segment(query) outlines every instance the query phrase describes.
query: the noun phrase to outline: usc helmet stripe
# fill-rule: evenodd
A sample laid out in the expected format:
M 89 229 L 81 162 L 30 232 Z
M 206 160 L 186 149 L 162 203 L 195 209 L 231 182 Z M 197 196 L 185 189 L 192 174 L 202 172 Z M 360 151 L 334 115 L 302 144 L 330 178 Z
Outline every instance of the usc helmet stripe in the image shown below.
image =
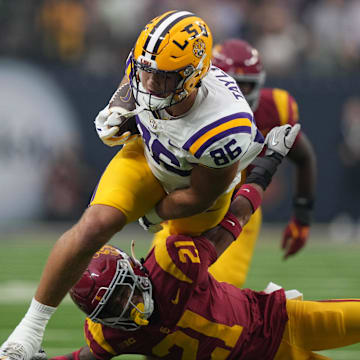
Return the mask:
M 163 17 L 156 23 L 153 24 L 154 27 L 148 36 L 145 42 L 143 51 L 142 55 L 148 58 L 151 56 L 152 61 L 156 58 L 156 53 L 159 48 L 161 43 L 164 39 L 166 35 L 170 30 L 176 24 L 183 19 L 189 17 L 194 16 L 194 14 L 190 12 L 186 11 L 172 11 Z

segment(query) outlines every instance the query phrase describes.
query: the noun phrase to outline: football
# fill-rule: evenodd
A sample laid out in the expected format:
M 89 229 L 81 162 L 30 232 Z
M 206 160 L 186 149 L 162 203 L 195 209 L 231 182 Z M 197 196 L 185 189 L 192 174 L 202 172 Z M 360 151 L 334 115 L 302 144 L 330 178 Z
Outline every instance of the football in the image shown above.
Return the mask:
M 124 112 L 124 110 L 132 111 L 136 109 L 135 99 L 134 99 L 131 88 L 129 83 L 125 83 L 119 87 L 113 95 L 109 103 L 109 107 L 110 111 Z M 124 132 L 129 131 L 133 134 L 139 134 L 139 132 L 136 124 L 136 120 L 135 116 L 128 117 L 120 116 L 122 122 L 118 125 L 119 129 L 117 135 L 119 136 L 123 134 Z

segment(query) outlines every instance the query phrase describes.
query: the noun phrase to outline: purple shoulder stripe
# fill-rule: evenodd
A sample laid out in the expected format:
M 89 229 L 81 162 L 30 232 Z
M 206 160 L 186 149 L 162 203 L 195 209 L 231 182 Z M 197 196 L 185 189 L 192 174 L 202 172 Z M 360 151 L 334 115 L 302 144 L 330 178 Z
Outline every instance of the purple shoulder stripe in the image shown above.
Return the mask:
M 183 145 L 183 149 L 188 151 L 194 142 L 200 138 L 203 135 L 210 130 L 222 124 L 235 119 L 242 118 L 246 118 L 253 122 L 253 116 L 249 113 L 243 112 L 239 112 L 241 113 L 236 113 L 225 117 L 218 120 L 204 127 L 191 136 L 189 140 Z
M 257 129 L 256 135 L 254 141 L 260 143 L 264 143 L 264 138 L 261 132 Z

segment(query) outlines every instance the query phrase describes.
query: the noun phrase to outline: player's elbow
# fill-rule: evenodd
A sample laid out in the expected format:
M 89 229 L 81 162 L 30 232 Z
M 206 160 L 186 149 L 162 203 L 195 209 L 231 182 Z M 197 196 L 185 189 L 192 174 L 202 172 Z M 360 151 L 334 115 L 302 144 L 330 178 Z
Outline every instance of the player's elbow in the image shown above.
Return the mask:
M 208 196 L 203 196 L 205 197 L 200 197 L 194 198 L 193 202 L 192 203 L 192 208 L 194 211 L 194 213 L 201 213 L 206 211 L 212 207 L 216 201 L 216 198 L 215 198 Z

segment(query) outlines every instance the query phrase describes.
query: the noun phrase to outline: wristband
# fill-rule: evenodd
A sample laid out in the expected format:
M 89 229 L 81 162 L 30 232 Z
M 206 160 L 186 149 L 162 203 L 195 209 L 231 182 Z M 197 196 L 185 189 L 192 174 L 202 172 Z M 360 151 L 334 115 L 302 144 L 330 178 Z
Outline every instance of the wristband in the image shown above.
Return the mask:
M 233 214 L 228 211 L 219 225 L 226 229 L 228 231 L 233 235 L 235 241 L 237 239 L 240 234 L 242 230 L 242 226 L 240 224 L 238 220 Z
M 271 181 L 273 176 L 284 157 L 280 154 L 275 152 L 272 154 L 261 157 L 259 156 L 250 164 L 253 168 L 250 173 L 247 177 L 245 182 L 246 184 L 253 183 L 257 184 L 262 187 L 263 191 L 267 188 Z
M 249 184 L 243 184 L 240 188 L 235 195 L 234 199 L 240 195 L 244 197 L 250 202 L 253 209 L 253 213 L 255 212 L 260 205 L 262 201 L 262 198 L 260 194 L 257 189 L 253 186 Z
M 311 224 L 312 220 L 312 212 L 314 204 L 314 200 L 312 199 L 307 198 L 303 197 L 294 197 L 293 202 L 294 216 L 298 222 L 302 225 L 304 225 L 308 226 Z

